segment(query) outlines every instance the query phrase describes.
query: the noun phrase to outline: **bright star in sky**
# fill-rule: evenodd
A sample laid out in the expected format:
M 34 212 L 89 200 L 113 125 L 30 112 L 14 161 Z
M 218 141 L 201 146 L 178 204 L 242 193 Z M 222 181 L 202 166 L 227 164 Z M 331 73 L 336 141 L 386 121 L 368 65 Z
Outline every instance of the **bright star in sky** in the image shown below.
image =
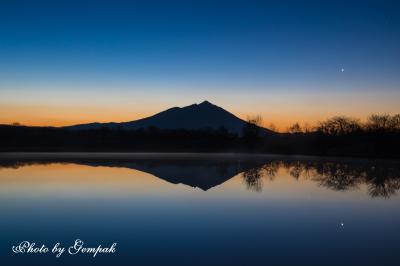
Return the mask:
M 343 68 L 341 68 L 341 72 L 344 72 L 345 69 Z

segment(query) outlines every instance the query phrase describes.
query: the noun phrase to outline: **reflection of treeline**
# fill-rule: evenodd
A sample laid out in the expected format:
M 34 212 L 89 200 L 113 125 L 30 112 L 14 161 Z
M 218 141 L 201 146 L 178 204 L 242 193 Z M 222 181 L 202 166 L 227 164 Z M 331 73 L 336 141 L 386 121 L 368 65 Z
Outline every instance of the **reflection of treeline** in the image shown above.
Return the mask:
M 262 118 L 252 119 L 244 127 L 241 135 L 231 133 L 223 128 L 218 129 L 188 130 L 181 129 L 171 130 L 164 130 L 153 127 L 136 130 L 111 129 L 107 128 L 88 130 L 71 130 L 59 128 L 43 127 L 28 127 L 17 125 L 8 125 L 0 126 L 0 151 L 155 151 L 232 152 L 247 152 L 293 154 L 376 157 L 400 157 L 400 115 L 371 115 L 367 121 L 363 123 L 356 119 L 344 117 L 335 117 L 319 123 L 316 127 L 302 127 L 296 122 L 286 133 L 267 132 L 258 127 Z
M 147 172 L 174 184 L 181 183 L 196 187 L 202 187 L 206 190 L 223 182 L 233 177 L 240 172 L 247 189 L 257 192 L 261 192 L 264 186 L 268 186 L 268 182 L 272 182 L 277 178 L 282 177 L 282 171 L 300 182 L 307 180 L 315 182 L 320 186 L 330 190 L 343 191 L 365 188 L 370 196 L 388 198 L 400 190 L 400 167 L 397 161 L 388 160 L 324 159 L 308 159 L 304 156 L 290 159 L 282 156 L 267 159 L 259 156 L 255 158 L 215 158 L 211 160 L 203 159 L 192 160 L 184 159 L 140 159 L 130 158 L 110 159 L 88 158 L 84 159 L 74 158 L 20 159 L 0 159 L 0 168 L 17 168 L 30 165 L 40 164 L 63 163 L 67 164 L 71 163 L 92 166 L 100 166 L 129 168 Z M 217 174 L 204 176 L 207 178 L 192 178 L 188 172 L 201 172 L 214 169 Z M 163 171 L 152 171 L 161 168 L 168 169 L 168 174 L 161 174 Z M 184 175 L 179 173 L 183 169 L 188 169 L 193 171 L 184 171 Z M 232 173 L 229 169 L 236 169 Z M 174 168 L 176 172 L 170 170 Z
M 344 191 L 353 189 L 357 189 L 364 185 L 367 187 L 368 192 L 371 197 L 382 197 L 387 198 L 395 194 L 400 188 L 400 168 L 396 163 L 390 162 L 362 162 L 352 163 L 328 161 L 270 161 L 262 166 L 245 171 L 242 175 L 248 189 L 256 191 L 262 191 L 263 181 L 272 181 L 275 177 L 280 169 L 285 169 L 288 174 L 297 180 L 301 179 L 306 180 L 310 180 L 316 182 L 321 186 L 328 188 L 331 190 Z

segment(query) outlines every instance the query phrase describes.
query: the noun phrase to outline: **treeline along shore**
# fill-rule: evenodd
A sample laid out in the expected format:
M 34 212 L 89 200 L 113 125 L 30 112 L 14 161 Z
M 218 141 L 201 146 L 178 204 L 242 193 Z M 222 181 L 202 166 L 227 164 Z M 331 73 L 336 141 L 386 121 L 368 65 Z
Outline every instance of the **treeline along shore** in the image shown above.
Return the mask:
M 342 116 L 334 117 L 321 122 L 316 127 L 303 129 L 297 122 L 284 133 L 270 131 L 266 133 L 258 124 L 258 120 L 250 120 L 244 126 L 241 134 L 231 133 L 224 128 L 214 129 L 189 130 L 185 129 L 161 129 L 154 127 L 133 130 L 104 128 L 80 130 L 72 130 L 67 128 L 22 126 L 18 124 L 0 126 L 0 151 L 5 152 L 19 151 L 23 152 L 36 151 L 86 151 L 157 152 L 237 152 L 260 153 L 295 154 L 330 156 L 371 157 L 388 158 L 400 158 L 400 115 L 371 115 L 366 122 Z

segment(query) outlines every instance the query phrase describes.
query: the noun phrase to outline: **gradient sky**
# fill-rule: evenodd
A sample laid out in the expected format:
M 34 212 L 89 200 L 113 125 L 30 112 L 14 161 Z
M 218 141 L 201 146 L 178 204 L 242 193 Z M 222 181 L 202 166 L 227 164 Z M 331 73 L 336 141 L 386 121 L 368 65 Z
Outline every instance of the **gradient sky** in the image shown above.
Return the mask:
M 282 129 L 296 121 L 313 123 L 333 115 L 343 114 L 363 118 L 374 112 L 385 113 L 400 113 L 400 1 L 394 1 L 163 1 L 20 1 L 2 0 L 0 4 L 0 123 L 18 122 L 30 125 L 62 125 L 98 121 L 129 121 L 144 117 L 174 106 L 183 106 L 208 100 L 244 118 L 250 115 L 262 114 L 265 126 L 273 123 Z

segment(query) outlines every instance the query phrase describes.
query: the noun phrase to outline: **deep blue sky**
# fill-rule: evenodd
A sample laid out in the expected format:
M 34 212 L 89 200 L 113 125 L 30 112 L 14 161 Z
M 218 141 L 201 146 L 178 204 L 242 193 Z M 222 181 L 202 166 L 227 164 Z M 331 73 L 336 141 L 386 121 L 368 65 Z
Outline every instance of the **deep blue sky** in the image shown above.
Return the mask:
M 129 118 L 115 114 L 123 111 L 131 117 L 145 115 L 171 105 L 182 105 L 207 99 L 243 115 L 259 112 L 279 124 L 279 119 L 289 119 L 292 112 L 293 118 L 313 121 L 321 115 L 332 115 L 342 111 L 351 115 L 368 115 L 367 111 L 400 112 L 396 105 L 400 100 L 400 1 L 197 1 L 36 1 L 2 1 L 0 3 L 0 87 L 2 112 L 9 112 L 8 118 L 0 115 L 0 123 L 12 118 L 24 120 L 23 111 L 38 107 L 51 112 L 55 123 L 63 123 L 61 117 L 66 113 L 59 108 L 71 106 L 82 109 L 78 116 L 92 113 L 88 120 L 99 114 L 99 121 L 104 120 L 97 108 L 107 107 L 113 110 L 117 120 Z M 29 119 L 52 122 L 38 115 Z M 64 122 L 74 122 L 72 116 Z M 310 110 L 310 104 L 316 105 Z M 126 109 L 111 108 L 117 106 Z

